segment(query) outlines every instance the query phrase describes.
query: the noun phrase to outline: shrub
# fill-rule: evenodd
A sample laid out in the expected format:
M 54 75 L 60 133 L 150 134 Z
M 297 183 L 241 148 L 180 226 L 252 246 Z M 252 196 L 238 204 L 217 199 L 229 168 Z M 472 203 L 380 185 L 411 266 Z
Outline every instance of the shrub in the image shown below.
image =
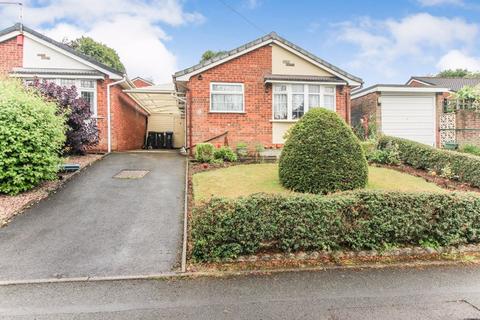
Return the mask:
M 322 194 L 343 190 L 348 190 L 365 187 L 367 183 L 368 173 L 367 163 L 360 143 L 346 123 L 335 113 L 324 109 L 323 109 L 317 108 L 309 111 L 293 126 L 280 156 L 279 171 L 280 182 L 284 186 L 295 191 Z
M 444 246 L 480 242 L 480 199 L 478 195 L 462 193 L 402 193 L 358 190 L 328 196 L 308 195 L 299 195 L 289 196 L 257 194 L 248 197 L 230 200 L 216 198 L 205 204 L 194 209 L 192 224 L 192 257 L 197 262 L 216 261 L 241 255 L 258 253 L 268 244 L 270 250 L 286 252 L 296 251 L 349 249 L 358 250 L 433 243 Z
M 377 142 L 374 140 L 368 140 L 364 141 L 360 141 L 360 144 L 362 148 L 364 153 L 367 160 L 370 160 L 372 153 L 374 153 L 377 149 Z
M 52 82 L 37 80 L 30 84 L 48 99 L 54 101 L 57 105 L 58 109 L 58 113 L 67 114 L 67 127 L 66 140 L 64 148 L 64 153 L 71 154 L 85 154 L 87 148 L 98 144 L 98 128 L 95 120 L 91 119 L 92 115 L 89 104 L 83 99 L 78 97 L 78 93 L 75 86 L 70 87 L 60 86 Z
M 473 155 L 480 156 L 480 147 L 477 146 L 472 144 L 463 144 L 458 151 L 462 152 L 463 153 L 468 153 Z
M 214 155 L 215 147 L 210 143 L 200 143 L 196 145 L 195 152 L 195 157 L 197 161 L 204 163 L 209 163 L 213 161 L 214 159 Z
M 248 156 L 248 147 L 247 143 L 243 142 L 238 142 L 236 146 L 236 151 L 238 155 L 238 156 L 242 158 Z
M 377 163 L 393 165 L 399 165 L 400 163 L 399 149 L 398 145 L 394 142 L 389 142 L 381 149 L 377 149 L 370 153 L 368 159 L 369 161 Z
M 65 132 L 64 117 L 57 114 L 57 108 L 54 103 L 45 101 L 37 92 L 26 88 L 18 81 L 6 80 L 0 82 L 0 193 L 13 194 L 28 190 L 45 180 L 55 179 L 60 161 L 59 154 L 65 140 Z
M 237 160 L 237 156 L 233 150 L 230 147 L 226 146 L 222 146 L 214 151 L 214 158 L 216 159 L 220 159 L 224 161 L 231 162 L 236 162 Z
M 475 156 L 454 151 L 439 149 L 413 141 L 394 137 L 384 136 L 379 139 L 378 149 L 384 149 L 388 143 L 395 143 L 398 145 L 399 155 L 401 162 L 407 165 L 413 166 L 415 168 L 440 173 L 448 171 L 449 175 L 453 176 L 460 181 L 467 183 L 475 187 L 480 187 L 480 158 Z

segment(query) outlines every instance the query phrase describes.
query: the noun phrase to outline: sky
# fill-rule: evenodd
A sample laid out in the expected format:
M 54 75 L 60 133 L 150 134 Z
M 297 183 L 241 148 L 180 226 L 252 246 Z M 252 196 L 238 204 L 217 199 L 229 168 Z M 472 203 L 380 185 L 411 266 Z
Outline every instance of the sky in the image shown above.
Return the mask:
M 464 68 L 480 72 L 480 0 L 403 0 L 389 1 L 367 0 L 308 1 L 260 0 L 69 0 L 25 0 L 23 21 L 25 25 L 57 40 L 74 39 L 82 35 L 89 36 L 115 49 L 119 54 L 130 77 L 141 76 L 162 83 L 170 81 L 173 73 L 198 63 L 203 52 L 207 50 L 230 50 L 272 31 L 327 61 L 364 80 L 366 85 L 378 83 L 404 83 L 413 75 L 430 75 L 449 68 Z M 13 5 L 0 5 L 0 28 L 5 28 L 19 21 L 19 9 Z

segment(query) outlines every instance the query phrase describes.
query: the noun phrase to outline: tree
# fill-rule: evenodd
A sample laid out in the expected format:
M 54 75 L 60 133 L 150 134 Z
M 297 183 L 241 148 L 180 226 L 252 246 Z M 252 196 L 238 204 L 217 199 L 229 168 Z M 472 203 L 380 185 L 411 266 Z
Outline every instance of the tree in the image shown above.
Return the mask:
M 466 69 L 462 69 L 458 68 L 454 70 L 452 69 L 443 70 L 436 75 L 436 77 L 441 77 L 460 78 L 479 77 L 480 75 L 479 73 L 473 72 Z
M 64 147 L 64 153 L 71 154 L 84 154 L 87 148 L 98 144 L 98 128 L 96 122 L 91 117 L 92 115 L 89 104 L 83 99 L 79 97 L 75 85 L 69 88 L 60 86 L 54 83 L 45 80 L 41 81 L 37 79 L 30 85 L 38 90 L 46 99 L 57 103 L 58 113 L 67 115 L 67 123 L 66 141 Z
M 364 153 L 358 140 L 348 125 L 334 112 L 320 108 L 316 108 L 309 111 L 295 124 L 287 135 L 287 139 L 281 154 L 279 164 L 279 176 L 281 184 L 285 187 L 294 191 L 318 194 L 323 194 L 366 187 L 368 177 L 368 168 Z
M 89 37 L 81 37 L 74 40 L 67 44 L 77 51 L 90 57 L 101 63 L 102 63 L 120 72 L 125 72 L 125 67 L 121 61 L 119 56 L 115 50 L 102 43 L 96 41 Z
M 200 63 L 202 63 L 206 61 L 222 55 L 226 53 L 226 51 L 218 51 L 206 50 L 202 55 Z

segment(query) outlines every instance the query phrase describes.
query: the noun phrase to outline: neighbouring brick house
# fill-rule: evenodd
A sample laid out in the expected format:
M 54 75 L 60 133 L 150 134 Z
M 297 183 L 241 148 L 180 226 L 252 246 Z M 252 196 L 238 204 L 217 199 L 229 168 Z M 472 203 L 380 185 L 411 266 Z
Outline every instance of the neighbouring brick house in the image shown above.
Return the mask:
M 213 143 L 221 143 L 225 141 L 225 132 L 229 143 L 233 146 L 240 142 L 246 142 L 252 149 L 257 143 L 267 147 L 283 145 L 285 132 L 310 108 L 323 107 L 336 112 L 348 123 L 350 122 L 350 89 L 362 85 L 362 80 L 334 66 L 275 34 L 271 33 L 263 37 L 230 51 L 225 54 L 176 73 L 173 77 L 177 93 L 186 95 L 187 145 L 192 146 L 219 136 Z
M 480 146 L 480 114 L 475 110 L 453 110 L 441 108 L 438 119 L 439 137 L 441 144 L 449 142 L 453 142 L 460 145 L 468 143 L 474 144 Z M 480 85 L 480 78 L 463 78 L 441 77 L 413 76 L 407 81 L 407 85 L 417 87 L 428 87 L 441 86 L 449 89 L 449 92 L 445 92 L 439 99 L 443 102 L 449 97 L 451 92 L 455 92 L 466 86 L 476 87 Z
M 99 131 L 99 144 L 93 151 L 116 151 L 138 149 L 143 147 L 148 113 L 134 100 L 123 91 L 136 88 L 134 84 L 123 74 L 76 51 L 64 44 L 55 41 L 39 33 L 20 24 L 16 25 L 0 31 L 0 75 L 20 78 L 28 82 L 36 78 L 49 80 L 61 85 L 70 86 L 75 85 L 80 94 L 90 105 L 94 117 L 98 123 Z M 110 99 L 108 99 L 107 91 L 110 91 Z

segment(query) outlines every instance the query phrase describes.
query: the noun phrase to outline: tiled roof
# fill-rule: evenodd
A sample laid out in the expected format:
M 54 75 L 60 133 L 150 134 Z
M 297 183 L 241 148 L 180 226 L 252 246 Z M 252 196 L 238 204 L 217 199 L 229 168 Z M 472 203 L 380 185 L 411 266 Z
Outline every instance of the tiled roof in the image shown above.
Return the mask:
M 410 78 L 412 80 L 416 80 L 427 83 L 431 85 L 449 88 L 454 91 L 458 91 L 465 86 L 475 86 L 480 84 L 480 78 L 453 78 L 435 77 L 431 77 L 415 76 Z
M 227 52 L 224 54 L 193 66 L 178 72 L 174 73 L 174 78 L 182 76 L 213 64 L 217 62 L 255 46 L 266 42 L 275 40 L 301 53 L 309 58 L 326 67 L 340 74 L 349 79 L 359 82 L 363 83 L 362 79 L 352 75 L 320 58 L 307 51 L 283 38 L 279 36 L 274 32 L 270 33 L 257 39 L 232 50 Z
M 88 56 L 78 52 L 71 47 L 65 44 L 56 41 L 42 34 L 19 23 L 15 24 L 15 25 L 0 31 L 0 37 L 4 35 L 8 34 L 14 31 L 22 31 L 22 30 L 35 36 L 70 53 L 97 66 L 110 72 L 123 77 L 123 73 L 102 63 L 101 63 L 94 59 Z
M 345 83 L 345 81 L 337 77 L 317 76 L 294 75 L 274 74 L 270 74 L 263 77 L 266 81 L 270 80 L 291 81 L 303 81 L 322 82 L 326 82 Z

